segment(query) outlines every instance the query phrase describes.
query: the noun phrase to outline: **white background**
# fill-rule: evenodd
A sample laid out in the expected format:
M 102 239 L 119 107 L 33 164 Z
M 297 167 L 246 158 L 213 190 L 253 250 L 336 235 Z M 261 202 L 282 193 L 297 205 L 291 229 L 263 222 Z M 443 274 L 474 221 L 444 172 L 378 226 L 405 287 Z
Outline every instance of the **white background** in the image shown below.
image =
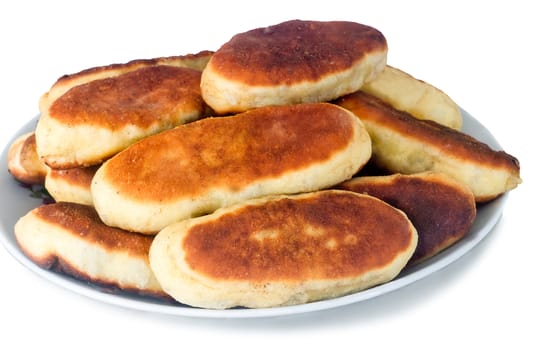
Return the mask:
M 164 316 L 107 305 L 61 289 L 23 267 L 4 249 L 0 247 L 0 348 L 133 348 L 148 349 L 197 347 L 270 348 L 286 346 L 308 347 L 343 346 L 353 348 L 468 348 L 472 346 L 517 349 L 536 348 L 535 330 L 537 309 L 535 279 L 537 241 L 533 209 L 535 205 L 535 141 L 537 59 L 535 48 L 536 18 L 529 1 L 447 2 L 419 1 L 347 1 L 305 2 L 249 1 L 191 2 L 135 1 L 115 2 L 111 1 L 61 2 L 51 1 L 2 1 L 0 7 L 0 139 L 3 148 L 20 126 L 38 113 L 37 100 L 61 75 L 92 67 L 136 59 L 192 53 L 205 49 L 215 50 L 235 33 L 289 19 L 350 20 L 374 26 L 384 33 L 389 43 L 389 63 L 441 88 L 493 133 L 505 149 L 520 160 L 524 183 L 511 193 L 501 221 L 486 239 L 467 255 L 438 273 L 390 294 L 350 306 L 302 315 L 253 320 L 209 319 Z

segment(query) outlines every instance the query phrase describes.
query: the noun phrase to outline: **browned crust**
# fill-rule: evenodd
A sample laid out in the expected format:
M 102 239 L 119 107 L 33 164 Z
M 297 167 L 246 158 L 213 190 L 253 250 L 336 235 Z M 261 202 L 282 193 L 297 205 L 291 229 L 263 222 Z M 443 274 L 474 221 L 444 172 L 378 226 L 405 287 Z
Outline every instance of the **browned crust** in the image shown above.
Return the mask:
M 152 237 L 109 227 L 103 224 L 92 207 L 79 204 L 64 202 L 59 202 L 54 204 L 44 205 L 31 211 L 36 217 L 50 224 L 59 226 L 63 228 L 62 233 L 74 235 L 76 239 L 83 240 L 89 245 L 95 245 L 112 253 L 125 252 L 132 256 L 147 260 L 150 246 L 152 242 Z M 37 265 L 42 268 L 64 274 L 95 285 L 108 292 L 115 293 L 119 291 L 157 298 L 168 301 L 173 301 L 166 293 L 160 290 L 140 289 L 134 286 L 122 285 L 117 281 L 91 276 L 85 271 L 81 270 L 62 257 L 52 253 L 42 256 L 37 256 L 26 249 L 24 245 L 19 244 L 24 254 Z
M 200 84 L 201 72 L 194 69 L 161 65 L 145 67 L 114 77 L 95 80 L 72 88 L 53 102 L 49 109 L 50 117 L 69 126 L 82 125 L 90 125 L 96 127 L 104 127 L 111 130 L 117 130 L 129 125 L 134 125 L 144 129 L 161 120 L 165 116 L 176 114 L 177 109 L 191 113 L 195 111 L 202 115 L 207 108 L 201 96 Z
M 48 175 L 51 179 L 64 182 L 70 186 L 74 186 L 82 188 L 87 188 L 89 191 L 93 177 L 100 166 L 99 164 L 95 166 L 85 167 L 81 167 L 66 169 L 50 169 Z
M 44 183 L 46 174 L 46 168 L 37 155 L 36 146 L 35 135 L 34 131 L 29 133 L 22 135 L 11 144 L 8 153 L 8 170 L 13 177 L 19 181 L 26 184 L 37 184 L 41 185 Z
M 374 52 L 387 50 L 387 43 L 383 34 L 374 28 L 358 23 L 339 21 L 325 22 L 292 20 L 268 27 L 255 29 L 235 35 L 232 39 L 215 52 L 209 63 L 214 70 L 224 77 L 250 85 L 287 85 L 305 81 L 315 81 L 324 76 L 349 69 L 367 54 Z
M 419 238 L 418 244 L 409 264 L 413 264 L 433 256 L 462 238 L 468 233 L 476 217 L 476 206 L 472 192 L 463 185 L 458 183 L 444 175 L 436 173 L 422 173 L 411 175 L 405 175 L 399 174 L 386 176 L 358 177 L 343 183 L 338 188 L 374 196 L 405 212 L 417 230 Z
M 80 281 L 86 282 L 98 287 L 101 291 L 113 294 L 117 294 L 119 291 L 157 299 L 173 303 L 174 299 L 164 292 L 157 290 L 144 290 L 131 286 L 122 286 L 115 281 L 104 279 L 94 277 L 79 269 L 60 257 L 52 254 L 42 257 L 36 257 L 23 249 L 24 253 L 37 265 L 44 269 L 70 276 Z
M 189 61 L 194 62 L 204 62 L 204 59 L 209 60 L 213 53 L 213 51 L 205 50 L 195 54 L 189 54 L 181 56 L 174 56 L 145 59 L 137 59 L 124 63 L 118 63 L 85 69 L 76 73 L 63 75 L 63 76 L 59 78 L 55 84 L 67 84 L 71 81 L 83 77 L 109 71 L 128 71 L 147 66 L 164 65 L 173 65 L 178 61 L 185 62 Z M 196 64 L 192 64 L 191 68 L 196 67 Z M 200 64 L 200 70 L 202 70 L 203 64 Z M 188 66 L 187 62 L 184 66 Z
M 310 166 L 328 159 L 350 143 L 355 132 L 347 111 L 325 103 L 275 107 L 263 107 L 234 116 L 209 118 L 190 123 L 142 140 L 109 160 L 104 169 L 104 178 L 125 196 L 134 199 L 157 201 L 173 200 L 178 197 L 195 196 L 205 192 L 207 188 L 222 188 L 241 189 L 255 181 L 278 177 L 285 173 Z
M 359 91 L 338 99 L 335 103 L 351 111 L 364 122 L 377 124 L 390 129 L 410 139 L 414 139 L 429 147 L 433 147 L 463 161 L 476 163 L 494 168 L 502 168 L 517 175 L 520 170 L 519 162 L 515 157 L 503 151 L 494 150 L 484 143 L 466 134 L 429 120 L 420 120 L 405 112 L 397 110 L 381 100 L 363 91 Z
M 408 250 L 412 240 L 413 229 L 406 216 L 385 203 L 374 198 L 345 191 L 323 191 L 314 196 L 298 200 L 287 198 L 270 201 L 262 205 L 249 205 L 209 221 L 191 227 L 182 243 L 186 263 L 198 273 L 220 280 L 245 280 L 252 282 L 318 279 L 334 279 L 351 277 L 392 264 L 397 255 Z
M 43 221 L 60 227 L 74 236 L 78 239 L 82 239 L 89 244 L 97 245 L 103 249 L 114 252 L 125 252 L 132 256 L 136 256 L 140 258 L 146 259 L 152 242 L 152 237 L 107 226 L 102 222 L 94 208 L 90 206 L 66 202 L 59 202 L 54 204 L 44 205 L 34 210 L 34 214 Z

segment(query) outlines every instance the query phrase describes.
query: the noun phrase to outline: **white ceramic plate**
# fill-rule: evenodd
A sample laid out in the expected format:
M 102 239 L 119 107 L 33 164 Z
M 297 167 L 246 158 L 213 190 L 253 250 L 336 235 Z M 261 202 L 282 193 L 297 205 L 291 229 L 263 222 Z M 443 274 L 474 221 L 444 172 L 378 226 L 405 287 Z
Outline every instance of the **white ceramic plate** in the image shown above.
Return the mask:
M 42 204 L 42 199 L 32 197 L 32 192 L 15 181 L 6 170 L 8 148 L 15 137 L 25 132 L 34 130 L 37 120 L 37 116 L 21 128 L 8 143 L 1 156 L 0 166 L 4 167 L 0 175 L 0 240 L 10 254 L 26 267 L 49 281 L 72 291 L 100 301 L 132 309 L 172 315 L 217 318 L 240 318 L 267 317 L 302 313 L 338 307 L 366 300 L 399 289 L 431 274 L 450 264 L 471 250 L 488 234 L 501 217 L 503 207 L 507 199 L 506 195 L 479 207 L 475 222 L 468 235 L 451 247 L 432 258 L 418 265 L 404 271 L 395 279 L 382 285 L 342 297 L 300 305 L 272 308 L 215 310 L 194 308 L 178 304 L 169 304 L 157 300 L 125 294 L 114 294 L 96 286 L 81 282 L 67 276 L 40 268 L 25 256 L 17 245 L 13 232 L 14 225 L 18 219 L 32 209 Z M 462 110 L 464 123 L 463 131 L 488 144 L 495 149 L 501 149 L 500 145 L 489 131 L 466 111 Z

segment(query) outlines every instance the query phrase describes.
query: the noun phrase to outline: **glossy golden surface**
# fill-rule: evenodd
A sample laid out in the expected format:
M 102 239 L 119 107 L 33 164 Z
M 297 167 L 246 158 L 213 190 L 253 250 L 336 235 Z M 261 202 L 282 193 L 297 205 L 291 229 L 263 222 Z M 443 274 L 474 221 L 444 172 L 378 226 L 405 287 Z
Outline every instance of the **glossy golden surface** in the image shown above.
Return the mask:
M 383 34 L 374 28 L 358 23 L 340 21 L 324 22 L 294 20 L 263 28 L 259 28 L 235 35 L 230 41 L 217 50 L 211 59 L 211 64 L 216 71 L 223 76 L 251 85 L 267 85 L 292 84 L 302 81 L 315 81 L 329 74 L 349 69 L 366 55 L 372 52 L 386 50 L 387 44 Z
M 310 104 L 303 105 L 261 108 L 233 116 L 208 118 L 187 124 L 145 139 L 132 146 L 106 163 L 103 176 L 124 196 L 135 199 L 163 202 L 179 197 L 199 195 L 205 193 L 207 188 L 230 188 L 237 191 L 258 181 L 277 177 L 327 160 L 350 143 L 354 136 L 352 121 L 347 111 L 328 104 Z
M 50 117 L 68 125 L 89 125 L 113 130 L 117 130 L 132 125 L 142 128 L 146 128 L 158 122 L 166 116 L 177 114 L 179 110 L 192 111 L 204 111 L 204 105 L 199 87 L 200 83 L 201 72 L 194 69 L 162 65 L 141 68 L 118 76 L 95 80 L 72 88 L 52 103 L 49 110 Z
M 285 198 L 267 202 L 261 205 L 249 205 L 211 221 L 191 227 L 183 243 L 185 260 L 192 270 L 215 279 L 226 280 L 246 280 L 253 282 L 291 280 L 333 279 L 351 277 L 390 265 L 398 254 L 410 248 L 413 229 L 406 216 L 385 203 L 374 198 L 344 191 L 322 191 L 312 197 L 297 199 Z

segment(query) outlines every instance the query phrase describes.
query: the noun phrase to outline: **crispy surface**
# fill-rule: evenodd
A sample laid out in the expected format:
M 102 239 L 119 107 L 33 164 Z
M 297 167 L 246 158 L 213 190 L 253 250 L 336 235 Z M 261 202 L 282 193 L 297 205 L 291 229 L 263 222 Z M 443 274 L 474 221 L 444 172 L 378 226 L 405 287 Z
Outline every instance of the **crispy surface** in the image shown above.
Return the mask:
M 150 251 L 150 263 L 163 288 L 177 300 L 189 304 L 206 307 L 223 308 L 236 306 L 265 307 L 306 302 L 340 295 L 366 288 L 393 278 L 403 267 L 414 250 L 417 238 L 415 230 L 405 214 L 375 198 L 346 191 L 321 191 L 301 195 L 268 197 L 250 201 L 220 210 L 210 215 L 173 224 L 160 232 L 156 237 Z
M 276 177 L 327 159 L 335 152 L 346 147 L 352 139 L 354 131 L 350 122 L 341 111 L 331 115 L 322 115 L 326 108 L 315 106 L 301 106 L 302 111 L 298 112 L 299 108 L 270 108 L 246 113 L 239 117 L 215 118 L 207 119 L 181 127 L 161 135 L 145 140 L 116 157 L 106 165 L 105 175 L 108 180 L 116 184 L 118 190 L 140 200 L 166 201 L 180 194 L 192 196 L 200 195 L 208 186 L 224 186 L 234 188 L 240 188 L 260 177 Z M 304 147 L 311 140 L 316 140 L 314 148 Z
M 71 126 L 82 125 L 88 125 L 116 130 L 132 125 L 145 129 L 162 119 L 171 118 L 170 114 L 176 114 L 178 108 L 183 108 L 187 111 L 196 110 L 203 110 L 203 104 L 199 90 L 200 72 L 192 69 L 162 65 L 141 68 L 121 75 L 117 77 L 102 79 L 74 87 L 51 104 L 49 111 L 50 117 L 62 123 L 67 123 Z
M 45 180 L 45 187 L 54 200 L 58 202 L 70 202 L 88 205 L 92 205 L 93 203 L 91 192 L 91 182 L 95 173 L 100 166 L 99 164 L 95 166 L 74 168 L 66 169 L 53 169 L 49 168 Z
M 211 221 L 191 227 L 182 243 L 186 263 L 200 273 L 218 280 L 248 280 L 259 284 L 268 280 L 327 279 L 343 278 L 362 274 L 371 269 L 380 268 L 392 261 L 394 254 L 407 249 L 411 241 L 408 231 L 409 223 L 403 215 L 393 216 L 393 209 L 379 202 L 366 199 L 357 200 L 354 196 L 329 193 L 299 200 L 280 199 L 257 206 L 245 206 Z
M 448 95 L 436 87 L 424 81 L 420 80 L 401 70 L 387 65 L 381 73 L 377 75 L 374 79 L 364 84 L 361 88 L 362 91 L 377 97 L 395 108 L 406 112 L 419 119 L 431 120 L 460 131 L 462 127 L 462 115 L 459 107 Z
M 404 173 L 408 174 L 426 171 L 436 171 L 443 172 L 469 186 L 474 194 L 476 201 L 487 201 L 517 186 L 521 181 L 519 174 L 520 168 L 518 160 L 504 151 L 493 150 L 487 145 L 468 135 L 432 121 L 417 119 L 407 113 L 395 109 L 379 99 L 362 91 L 358 91 L 336 101 L 337 104 L 350 110 L 363 121 L 371 137 L 373 145 L 373 153 L 372 160 L 378 165 L 394 173 Z
M 148 252 L 152 241 L 151 237 L 106 226 L 100 220 L 92 207 L 71 203 L 61 202 L 42 206 L 31 211 L 20 219 L 15 226 L 15 236 L 22 250 L 30 259 L 43 268 L 57 271 L 71 275 L 78 279 L 137 293 L 164 297 L 165 295 L 154 277 L 148 262 Z
M 163 57 L 147 59 L 138 59 L 123 63 L 117 63 L 104 66 L 92 67 L 73 74 L 67 74 L 59 78 L 53 85 L 50 90 L 42 96 L 42 100 L 47 101 L 53 101 L 73 87 L 87 83 L 95 80 L 113 77 L 145 67 L 160 65 L 167 65 L 177 67 L 182 67 L 194 69 L 200 71 L 204 69 L 213 52 L 211 51 L 202 51 L 196 54 L 191 54 L 180 56 Z
M 387 43 L 382 33 L 374 28 L 357 23 L 338 21 L 328 22 L 292 20 L 268 27 L 255 29 L 236 35 L 214 53 L 203 72 L 201 84 L 202 94 L 206 102 L 218 113 L 240 112 L 261 106 L 321 102 L 326 102 L 359 89 L 363 83 L 372 79 L 386 66 Z
M 417 248 L 409 263 L 413 264 L 429 258 L 458 241 L 468 233 L 476 217 L 476 206 L 472 192 L 464 185 L 441 173 L 428 172 L 410 175 L 397 174 L 385 176 L 370 176 L 356 177 L 337 186 L 338 188 L 374 196 L 405 212 L 417 230 L 419 238 Z
M 41 206 L 35 210 L 35 216 L 47 223 L 60 226 L 69 231 L 71 235 L 81 236 L 89 243 L 98 243 L 105 251 L 115 251 L 117 250 L 127 252 L 131 255 L 140 258 L 144 258 L 153 239 L 144 235 L 138 235 L 115 228 L 108 227 L 101 223 L 96 212 L 91 207 L 73 204 L 66 202 L 60 202 L 54 204 Z
M 370 141 L 366 131 L 356 118 L 346 110 L 331 104 L 323 103 L 261 108 L 238 115 L 227 117 L 209 118 L 181 126 L 169 131 L 144 139 L 111 159 L 100 168 L 94 178 L 92 192 L 95 205 L 104 221 L 112 225 L 143 232 L 148 228 L 126 227 L 134 216 L 124 206 L 128 204 L 131 211 L 137 207 L 146 209 L 138 215 L 155 217 L 168 210 L 174 211 L 176 216 L 172 221 L 209 212 L 221 206 L 234 203 L 243 199 L 274 193 L 292 193 L 317 189 L 334 184 L 352 176 L 370 157 Z M 124 212 L 115 219 L 110 218 L 112 212 Z M 120 225 L 116 220 L 129 222 Z
M 43 184 L 44 182 L 47 171 L 46 167 L 37 156 L 35 136 L 34 132 L 29 132 L 16 138 L 10 146 L 8 152 L 8 170 L 13 177 L 19 181 L 26 184 Z
M 145 137 L 203 117 L 208 113 L 208 108 L 202 98 L 200 88 L 201 71 L 193 64 L 194 68 L 189 68 L 192 61 L 180 56 L 150 60 L 140 60 L 125 64 L 119 64 L 89 69 L 61 79 L 40 100 L 41 115 L 36 130 L 37 151 L 42 160 L 49 166 L 56 169 L 63 169 L 100 164 L 105 160 L 138 140 Z M 207 61 L 210 56 L 206 55 L 199 58 L 198 66 Z
M 210 61 L 211 66 L 223 76 L 229 79 L 239 80 L 249 85 L 276 85 L 283 84 L 288 85 L 304 81 L 315 81 L 329 74 L 351 68 L 355 63 L 363 59 L 369 53 L 373 51 L 384 51 L 386 47 L 386 39 L 379 31 L 371 27 L 357 23 L 339 21 L 327 22 L 303 21 L 294 20 L 263 28 L 258 28 L 236 35 L 228 42 L 215 52 Z

